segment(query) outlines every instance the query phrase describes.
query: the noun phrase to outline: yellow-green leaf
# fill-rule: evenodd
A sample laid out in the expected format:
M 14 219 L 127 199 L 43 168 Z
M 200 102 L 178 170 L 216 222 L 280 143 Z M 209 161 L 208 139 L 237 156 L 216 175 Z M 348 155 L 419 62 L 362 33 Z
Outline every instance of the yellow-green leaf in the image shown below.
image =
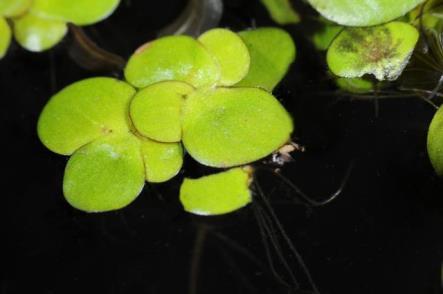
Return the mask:
M 274 96 L 263 90 L 256 88 L 220 88 L 196 91 L 189 96 L 186 101 L 183 114 L 183 141 L 185 148 L 192 157 L 204 165 L 216 167 L 228 167 L 246 164 L 260 159 L 267 156 L 290 140 L 290 136 L 293 129 L 292 119 L 285 109 Z
M 0 59 L 4 57 L 5 56 L 10 44 L 11 40 L 11 30 L 8 23 L 7 22 L 3 17 L 0 17 Z
M 180 143 L 162 143 L 143 138 L 145 139 L 141 139 L 142 147 L 142 153 L 144 161 L 146 181 L 153 183 L 158 183 L 167 181 L 174 177 L 181 169 L 183 162 L 183 150 Z
M 173 81 L 166 81 L 153 84 L 143 89 L 136 94 L 130 105 L 130 115 L 134 126 L 138 133 L 151 139 L 161 142 L 177 142 L 181 141 L 182 133 L 181 116 L 182 108 L 186 95 L 193 91 L 193 87 L 183 82 Z
M 362 78 L 337 78 L 336 83 L 339 88 L 347 92 L 359 94 L 368 93 L 370 93 L 374 91 L 374 83 L 370 80 Z
M 195 179 L 186 178 L 182 184 L 180 190 L 180 200 L 186 211 L 193 214 L 208 216 L 226 214 L 237 210 L 245 206 L 251 202 L 252 198 L 249 186 L 251 179 L 251 171 L 247 168 L 235 168 L 223 172 Z
M 136 87 L 143 88 L 154 83 L 162 81 L 179 81 L 186 82 L 195 87 L 212 86 L 219 80 L 220 74 L 219 67 L 212 55 L 198 42 L 192 38 L 187 36 L 168 36 L 151 42 L 141 47 L 131 56 L 125 69 L 125 76 L 128 82 Z
M 50 19 L 73 23 L 77 25 L 89 25 L 100 21 L 108 17 L 116 9 L 120 2 L 120 0 L 33 0 L 33 4 L 31 8 L 32 13 Z
M 92 78 L 80 81 L 70 85 L 65 88 L 51 98 L 46 105 L 41 114 L 38 123 L 38 134 L 40 139 L 45 146 L 52 151 L 60 154 L 69 155 L 82 146 L 102 136 L 112 133 L 126 133 L 129 131 L 128 116 L 129 103 L 135 92 L 131 86 L 124 82 L 111 78 L 103 78 Z
M 289 0 L 260 0 L 269 12 L 272 19 L 279 24 L 283 25 L 290 24 L 295 24 L 300 22 L 300 16 L 292 6 Z
M 15 38 L 20 45 L 30 51 L 36 52 L 40 52 L 51 48 L 57 44 L 63 39 L 67 32 L 67 27 L 66 23 L 62 21 L 46 19 L 30 14 L 25 14 L 24 16 L 14 19 L 14 34 Z
M 443 176 L 443 107 L 440 107 L 434 116 L 432 120 L 428 131 L 427 142 L 427 149 L 430 160 L 436 172 L 439 176 Z
M 271 91 L 281 80 L 287 72 L 291 64 L 295 59 L 296 52 L 295 45 L 290 35 L 283 30 L 276 28 L 261 28 L 253 30 L 243 31 L 239 33 L 249 50 L 251 61 L 249 72 L 244 79 L 239 82 L 236 86 L 243 87 L 259 87 Z
M 385 23 L 391 21 L 404 15 L 426 0 L 308 0 L 309 3 L 322 15 L 326 18 L 339 24 L 347 26 L 370 26 Z
M 312 40 L 314 44 L 315 47 L 319 50 L 323 51 L 328 49 L 332 42 L 343 29 L 343 27 L 342 26 L 334 25 L 327 23 L 325 23 L 323 27 L 313 35 Z
M 140 141 L 130 133 L 117 135 L 113 134 L 103 137 L 92 142 L 77 150 L 69 160 L 66 167 L 63 185 L 63 190 L 66 200 L 75 208 L 88 212 L 102 212 L 114 210 L 122 208 L 131 203 L 140 193 L 144 185 L 145 177 L 142 156 L 140 150 Z
M 400 22 L 392 22 L 379 26 L 364 28 L 347 28 L 342 31 L 333 42 L 327 52 L 327 62 L 330 69 L 334 74 L 341 77 L 352 78 L 361 77 L 366 74 L 372 74 L 379 80 L 396 80 L 407 64 L 418 40 L 419 34 L 416 28 L 406 23 Z
M 23 14 L 27 11 L 30 6 L 32 2 L 32 0 L 0 0 L 0 16 L 8 17 L 15 17 L 19 16 Z
M 250 58 L 249 51 L 242 39 L 235 33 L 229 30 L 217 28 L 208 31 L 201 35 L 198 40 L 204 45 L 215 58 L 219 64 L 221 76 L 218 85 L 229 86 L 237 83 L 245 77 L 249 70 L 250 62 Z

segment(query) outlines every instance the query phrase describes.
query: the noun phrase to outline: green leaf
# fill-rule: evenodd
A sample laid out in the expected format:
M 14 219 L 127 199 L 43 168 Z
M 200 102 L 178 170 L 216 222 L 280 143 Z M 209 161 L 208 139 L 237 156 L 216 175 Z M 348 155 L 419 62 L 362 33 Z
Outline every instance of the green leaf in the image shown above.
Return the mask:
M 291 117 L 275 97 L 263 90 L 256 88 L 219 88 L 196 91 L 187 98 L 183 113 L 183 141 L 185 148 L 192 157 L 204 165 L 216 167 L 228 167 L 246 164 L 260 159 L 267 156 L 290 140 L 290 135 L 293 129 Z
M 208 216 L 224 214 L 235 211 L 247 205 L 253 200 L 249 188 L 249 184 L 251 180 L 251 171 L 246 168 L 235 168 L 220 173 L 207 176 L 196 179 L 192 179 L 186 178 L 182 184 L 180 191 L 180 200 L 186 211 L 193 214 Z
M 133 88 L 124 82 L 111 78 L 105 78 L 91 78 L 77 82 L 65 88 L 51 98 L 41 113 L 38 123 L 38 134 L 40 139 L 45 146 L 52 151 L 60 154 L 69 155 L 82 146 L 102 136 L 112 133 L 126 133 L 129 131 L 128 116 L 129 103 L 135 92 Z
M 436 172 L 439 176 L 443 176 L 443 107 L 440 107 L 438 111 L 435 114 L 433 118 L 429 127 L 427 139 L 427 149 L 430 160 Z
M 215 58 L 220 66 L 220 78 L 219 85 L 228 86 L 236 84 L 245 77 L 249 70 L 250 62 L 250 57 L 248 49 L 240 37 L 235 33 L 226 29 L 218 29 L 220 28 L 210 30 L 201 35 L 198 40 L 202 43 Z
M 188 36 L 168 36 L 151 42 L 141 47 L 131 56 L 125 69 L 125 76 L 128 82 L 139 88 L 143 88 L 156 82 L 172 80 L 186 82 L 196 87 L 211 86 L 215 85 L 220 76 L 220 70 L 215 60 L 207 50 L 200 43 Z
M 370 26 L 385 23 L 391 21 L 404 15 L 426 0 L 308 0 L 309 3 L 324 17 L 339 24 L 347 26 Z
M 27 50 L 35 52 L 40 52 L 51 48 L 57 44 L 63 39 L 67 32 L 67 26 L 65 22 L 54 20 L 45 19 L 31 14 L 25 14 L 24 16 L 13 19 L 14 25 L 14 36 L 18 43 Z
M 144 161 L 146 181 L 153 183 L 158 183 L 167 181 L 174 177 L 180 171 L 183 164 L 183 149 L 180 143 L 161 143 L 144 138 L 141 139 L 142 145 L 142 153 Z
M 439 33 L 442 31 L 443 25 L 443 8 L 441 0 L 428 0 L 423 5 L 418 7 L 411 11 L 408 15 L 408 21 L 417 27 L 420 27 L 424 29 L 433 30 Z
M 5 56 L 10 44 L 11 40 L 11 30 L 6 20 L 2 17 L 0 17 L 0 59 L 4 57 Z
M 370 93 L 374 91 L 374 85 L 372 81 L 362 78 L 338 78 L 336 81 L 337 86 L 341 89 L 347 92 L 359 94 Z
M 166 81 L 153 84 L 138 92 L 135 96 L 130 105 L 130 117 L 137 132 L 146 137 L 161 142 L 177 142 L 181 141 L 182 134 L 181 117 L 182 108 L 186 95 L 190 93 L 194 88 L 188 84 L 176 81 Z
M 33 4 L 31 8 L 32 13 L 45 18 L 73 23 L 77 25 L 89 25 L 100 21 L 112 14 L 119 4 L 121 0 L 33 0 Z
M 63 186 L 64 195 L 67 201 L 75 208 L 88 212 L 102 212 L 114 210 L 122 208 L 131 203 L 140 193 L 144 185 L 145 176 L 144 172 L 143 161 L 141 157 L 139 139 L 128 133 L 123 135 L 112 134 L 99 139 L 77 150 L 69 160 L 65 172 Z
M 0 0 L 0 16 L 8 17 L 8 18 L 12 17 L 16 17 L 21 15 L 25 13 L 27 11 L 31 4 L 32 0 Z
M 330 24 L 324 24 L 323 28 L 319 31 L 314 34 L 312 38 L 315 47 L 319 50 L 323 51 L 328 49 L 332 42 L 343 29 L 343 27 L 341 26 Z
M 419 34 L 416 28 L 406 23 L 398 22 L 393 22 L 379 26 L 364 28 L 347 28 L 341 32 L 339 36 L 332 43 L 327 53 L 327 62 L 331 71 L 337 76 L 350 78 L 361 77 L 366 74 L 372 74 L 379 80 L 394 80 L 398 78 L 407 64 L 418 40 Z
M 295 24 L 300 22 L 300 17 L 299 15 L 292 6 L 289 0 L 261 0 L 262 4 L 266 7 L 272 19 L 279 24 L 283 25 L 290 24 Z
M 276 28 L 261 28 L 256 30 L 243 31 L 238 33 L 248 47 L 251 58 L 250 70 L 244 79 L 235 86 L 242 87 L 260 87 L 271 92 L 288 71 L 290 65 L 295 59 L 296 50 L 295 45 L 290 35 L 283 30 Z

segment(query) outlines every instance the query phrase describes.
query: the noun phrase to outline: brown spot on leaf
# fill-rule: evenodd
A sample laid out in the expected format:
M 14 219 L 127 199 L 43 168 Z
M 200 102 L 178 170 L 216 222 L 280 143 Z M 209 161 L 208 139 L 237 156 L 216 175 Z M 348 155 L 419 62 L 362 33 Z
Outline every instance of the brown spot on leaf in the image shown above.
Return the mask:
M 394 43 L 391 33 L 388 28 L 378 27 L 370 28 L 351 28 L 346 30 L 346 37 L 341 40 L 339 44 L 339 49 L 346 53 L 359 53 L 362 57 L 362 63 L 377 63 L 385 59 L 391 58 L 395 57 L 399 43 Z
M 113 130 L 105 126 L 102 126 L 101 129 L 102 134 L 106 135 L 112 133 L 113 131 Z

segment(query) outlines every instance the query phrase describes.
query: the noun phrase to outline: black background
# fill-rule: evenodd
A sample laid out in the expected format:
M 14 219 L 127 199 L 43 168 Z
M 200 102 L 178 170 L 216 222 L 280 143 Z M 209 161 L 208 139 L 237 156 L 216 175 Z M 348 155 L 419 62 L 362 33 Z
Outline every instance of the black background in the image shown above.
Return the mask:
M 148 185 L 136 201 L 122 210 L 106 214 L 90 215 L 74 210 L 64 200 L 62 194 L 62 176 L 67 158 L 51 153 L 41 145 L 36 135 L 36 122 L 41 109 L 52 94 L 74 81 L 97 75 L 80 68 L 66 55 L 69 38 L 49 52 L 38 54 L 29 53 L 14 44 L 6 57 L 0 61 L 0 88 L 2 139 L 2 166 L 4 183 L 1 195 L 1 293 L 189 293 L 193 247 L 197 232 L 203 227 L 209 227 L 195 280 L 199 293 L 293 293 L 281 286 L 269 272 L 262 240 L 251 206 L 229 216 L 212 219 L 198 219 L 183 212 L 178 200 L 178 190 L 183 174 L 163 185 Z M 443 182 L 435 176 L 426 154 L 426 137 L 427 127 L 435 110 L 421 100 L 412 98 L 380 100 L 378 113 L 373 100 L 355 101 L 340 98 L 327 77 L 322 55 L 314 51 L 307 39 L 307 29 L 302 26 L 287 26 L 297 45 L 297 60 L 275 93 L 293 115 L 296 127 L 295 139 L 307 148 L 307 152 L 295 154 L 295 161 L 285 166 L 282 173 L 313 197 L 325 197 L 337 188 L 350 162 L 354 161 L 355 165 L 345 189 L 338 199 L 323 207 L 309 208 L 287 200 L 295 199 L 296 195 L 269 173 L 257 172 L 255 181 L 262 185 L 285 229 L 303 257 L 321 293 L 409 293 L 414 294 L 441 293 L 441 264 L 443 260 Z M 157 31 L 175 18 L 187 3 L 182 0 L 148 1 L 134 0 L 123 2 L 115 14 L 105 21 L 87 29 L 88 35 L 103 47 L 126 58 L 140 45 L 154 38 Z M 254 26 L 274 25 L 258 1 L 227 0 L 221 26 L 239 30 Z M 202 170 L 189 159 L 183 171 L 185 175 L 200 175 Z M 288 250 L 283 249 L 285 258 L 296 268 L 297 264 Z M 249 254 L 257 256 L 264 265 L 259 265 L 251 261 Z M 303 282 L 303 276 L 299 271 L 296 276 Z M 304 289 L 309 290 L 308 284 L 302 282 Z M 121 73 L 104 73 L 115 76 Z

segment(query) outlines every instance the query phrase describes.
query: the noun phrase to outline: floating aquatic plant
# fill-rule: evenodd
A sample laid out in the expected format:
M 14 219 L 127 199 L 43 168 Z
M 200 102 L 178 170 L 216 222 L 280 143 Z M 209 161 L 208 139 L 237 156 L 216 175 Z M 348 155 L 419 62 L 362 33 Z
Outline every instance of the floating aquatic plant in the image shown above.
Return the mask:
M 130 105 L 130 116 L 135 128 L 140 134 L 144 136 L 160 142 L 180 142 L 182 138 L 182 111 L 186 96 L 195 90 L 193 87 L 186 83 L 177 81 L 163 81 L 151 85 L 139 91 L 134 97 Z
M 423 32 L 421 46 L 414 56 L 413 66 L 402 80 L 402 84 L 397 90 L 413 91 L 413 95 L 421 98 L 433 106 L 439 108 L 430 100 L 439 95 L 443 79 L 441 65 L 443 46 L 442 38 L 443 22 L 442 4 L 440 0 L 431 0 L 427 1 L 417 0 L 400 1 L 390 0 L 307 0 L 323 16 L 339 25 L 322 21 L 323 29 L 316 33 L 312 38 L 315 47 L 320 50 L 327 48 L 327 63 L 331 71 L 336 77 L 336 84 L 341 89 L 354 94 L 362 94 L 374 92 L 375 88 L 373 81 L 366 75 L 370 74 L 380 81 L 393 81 L 398 79 L 409 62 L 420 36 L 417 27 Z M 443 177 L 443 113 L 441 107 L 436 113 L 429 127 L 427 141 L 427 148 L 430 160 L 437 174 Z M 410 85 L 417 85 L 421 87 L 430 83 L 435 84 L 432 89 L 427 90 Z M 381 88 L 379 83 L 376 88 Z
M 223 86 L 230 86 L 235 84 L 242 80 L 248 73 L 250 69 L 251 59 L 250 52 L 247 47 L 238 34 L 224 29 L 213 29 L 201 35 L 198 39 L 213 56 L 215 59 L 220 71 L 220 80 L 218 81 L 218 85 Z
M 398 78 L 407 64 L 418 40 L 419 34 L 416 28 L 406 23 L 400 22 L 391 22 L 384 25 L 364 28 L 345 28 L 334 40 L 330 46 L 327 53 L 327 62 L 330 69 L 336 75 L 341 77 L 352 78 L 361 77 L 366 74 L 372 74 L 379 80 L 394 80 Z
M 442 4 L 440 0 L 428 0 L 422 5 L 411 11 L 408 15 L 409 21 L 415 25 L 423 28 L 429 30 L 437 31 L 441 31 L 443 27 L 443 8 Z
M 442 137 L 443 131 L 443 109 L 441 106 L 435 114 L 433 118 L 429 127 L 427 139 L 427 148 L 429 157 L 432 164 L 435 170 L 438 175 L 443 176 L 443 135 Z
M 66 169 L 63 188 L 65 197 L 72 206 L 85 211 L 92 212 L 113 210 L 126 206 L 135 199 L 143 187 L 145 179 L 150 182 L 161 182 L 169 179 L 176 175 L 181 168 L 183 153 L 179 143 L 162 143 L 143 137 L 132 131 L 128 113 L 129 104 L 136 91 L 127 83 L 111 78 L 91 78 L 70 85 L 52 97 L 43 110 L 38 121 L 38 135 L 43 144 L 54 153 L 73 156 L 69 159 Z
M 374 83 L 365 75 L 372 75 L 380 81 L 394 81 L 400 76 L 409 62 L 419 38 L 419 32 L 414 25 L 418 25 L 418 18 L 417 14 L 424 7 L 419 5 L 425 1 L 407 1 L 379 0 L 358 1 L 338 0 L 327 1 L 323 0 L 309 0 L 308 2 L 322 15 L 317 18 L 319 27 L 311 37 L 314 46 L 320 51 L 328 50 L 326 58 L 329 69 L 334 75 L 338 87 L 347 92 L 357 94 L 369 93 L 374 91 Z
M 54 46 L 61 41 L 68 31 L 67 23 L 71 23 L 80 26 L 89 25 L 102 20 L 109 16 L 116 8 L 121 0 L 78 0 L 74 1 L 68 0 L 4 0 L 0 2 L 0 57 L 5 55 L 11 39 L 11 27 L 15 38 L 20 45 L 29 51 L 40 52 L 48 49 Z
M 332 42 L 343 29 L 343 26 L 341 26 L 323 19 L 322 18 L 320 23 L 321 27 L 312 37 L 312 41 L 317 50 L 324 51 L 328 49 Z
M 9 45 L 11 41 L 11 30 L 7 22 L 4 18 L 0 18 L 0 58 L 4 57 L 8 49 Z
M 288 71 L 289 66 L 296 57 L 296 48 L 289 34 L 282 30 L 274 28 L 262 28 L 258 30 L 250 30 L 239 32 L 240 36 L 248 48 L 251 58 L 250 68 L 248 74 L 235 86 L 252 87 L 259 87 L 271 92 Z M 279 49 L 275 50 L 277 45 Z
M 296 10 L 292 6 L 289 0 L 261 0 L 262 4 L 266 7 L 272 19 L 279 24 L 283 25 L 292 24 L 296 24 L 300 22 L 300 17 Z
M 374 83 L 370 79 L 360 78 L 345 78 L 341 77 L 336 79 L 336 83 L 338 87 L 342 90 L 346 92 L 358 94 L 370 93 L 374 91 Z
M 212 86 L 216 84 L 220 77 L 220 71 L 214 59 L 209 52 L 203 45 L 192 38 L 188 36 L 168 36 L 154 41 L 147 44 L 138 49 L 130 58 L 125 69 L 125 77 L 128 82 L 138 88 L 143 88 L 160 81 L 171 80 L 185 82 L 197 87 Z
M 271 90 L 282 77 L 295 57 L 295 47 L 289 35 L 279 29 L 265 28 L 242 32 L 238 35 L 226 29 L 214 29 L 203 34 L 198 40 L 185 36 L 168 36 L 149 43 L 137 50 L 129 60 L 125 69 L 126 82 L 102 77 L 83 80 L 66 87 L 51 98 L 40 115 L 38 126 L 38 134 L 43 144 L 52 151 L 64 155 L 71 155 L 66 168 L 63 188 L 65 197 L 72 206 L 88 212 L 98 212 L 119 209 L 129 204 L 140 194 L 145 182 L 165 182 L 180 172 L 183 161 L 182 141 L 187 152 L 196 160 L 202 164 L 215 167 L 229 167 L 247 164 L 265 157 L 277 150 L 288 142 L 293 128 L 291 117 L 275 97 L 265 89 Z M 263 50 L 284 40 L 278 59 L 270 59 Z
M 289 141 L 293 130 L 292 119 L 280 103 L 269 93 L 263 90 L 255 88 L 218 88 L 214 89 L 205 89 L 195 92 L 188 97 L 183 112 L 183 143 L 188 153 L 199 162 L 205 165 L 215 167 L 230 167 L 249 163 L 267 156 Z
M 309 3 L 324 17 L 336 23 L 347 26 L 372 26 L 388 22 L 398 18 L 404 15 L 425 1 L 425 0 L 351 0 L 308 0 Z
M 190 179 L 186 178 L 183 182 L 180 189 L 180 200 L 184 207 L 185 211 L 193 214 L 206 216 L 211 215 L 217 215 L 229 213 L 237 210 L 249 204 L 252 200 L 252 195 L 249 186 L 252 179 L 252 172 L 250 167 L 235 168 L 219 173 L 206 176 L 196 179 Z

